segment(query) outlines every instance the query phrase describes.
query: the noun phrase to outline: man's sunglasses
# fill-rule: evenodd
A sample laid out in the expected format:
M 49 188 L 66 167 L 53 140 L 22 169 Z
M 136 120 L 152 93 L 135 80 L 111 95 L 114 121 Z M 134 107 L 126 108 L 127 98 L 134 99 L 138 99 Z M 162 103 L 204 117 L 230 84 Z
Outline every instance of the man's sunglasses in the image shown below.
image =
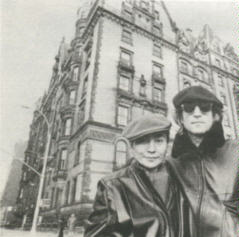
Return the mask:
M 191 102 L 189 103 L 185 103 L 181 105 L 182 110 L 188 113 L 193 113 L 194 110 L 197 105 L 200 109 L 202 113 L 204 113 L 208 112 L 212 110 L 213 104 L 208 102 Z

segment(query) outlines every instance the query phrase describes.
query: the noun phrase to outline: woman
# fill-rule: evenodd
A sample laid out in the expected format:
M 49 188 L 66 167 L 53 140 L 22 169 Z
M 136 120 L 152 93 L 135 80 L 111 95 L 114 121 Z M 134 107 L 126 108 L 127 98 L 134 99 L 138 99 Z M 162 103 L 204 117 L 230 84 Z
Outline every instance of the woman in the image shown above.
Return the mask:
M 170 237 L 174 237 L 179 231 L 177 225 L 178 218 L 177 213 L 177 207 L 174 201 L 177 194 L 173 181 L 169 175 L 167 165 L 165 159 L 169 137 L 169 131 L 171 124 L 164 116 L 148 115 L 133 121 L 127 126 L 123 132 L 123 137 L 128 141 L 130 148 L 129 150 L 132 157 L 132 162 L 126 167 L 100 180 L 98 186 L 92 214 L 90 215 L 86 226 L 85 237 L 114 237 Z

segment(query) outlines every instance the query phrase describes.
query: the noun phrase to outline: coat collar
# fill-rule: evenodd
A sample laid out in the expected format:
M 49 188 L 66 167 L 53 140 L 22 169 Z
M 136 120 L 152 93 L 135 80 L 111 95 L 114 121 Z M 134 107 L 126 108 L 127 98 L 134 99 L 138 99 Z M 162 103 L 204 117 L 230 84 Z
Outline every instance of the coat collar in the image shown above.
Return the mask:
M 223 130 L 221 122 L 215 122 L 210 130 L 206 133 L 204 138 L 202 142 L 198 148 L 194 145 L 189 137 L 187 132 L 185 128 L 182 129 L 182 131 L 178 132 L 175 138 L 172 150 L 172 158 L 176 158 L 186 153 L 191 152 L 197 152 L 205 154 L 213 153 L 215 152 L 217 148 L 221 147 L 224 145 L 225 141 Z

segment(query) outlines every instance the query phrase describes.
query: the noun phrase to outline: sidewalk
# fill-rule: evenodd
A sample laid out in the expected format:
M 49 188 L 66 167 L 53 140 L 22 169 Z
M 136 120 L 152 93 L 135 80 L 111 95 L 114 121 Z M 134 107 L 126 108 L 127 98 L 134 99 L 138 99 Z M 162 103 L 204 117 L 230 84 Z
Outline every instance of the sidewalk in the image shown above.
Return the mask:
M 0 228 L 0 237 L 57 237 L 57 233 L 55 232 L 38 232 L 34 235 L 29 231 L 25 231 L 18 229 L 13 229 L 15 230 L 10 229 L 6 229 Z M 75 233 L 75 236 L 73 237 L 83 237 L 83 234 Z M 67 231 L 66 233 L 65 231 L 64 237 L 68 237 Z

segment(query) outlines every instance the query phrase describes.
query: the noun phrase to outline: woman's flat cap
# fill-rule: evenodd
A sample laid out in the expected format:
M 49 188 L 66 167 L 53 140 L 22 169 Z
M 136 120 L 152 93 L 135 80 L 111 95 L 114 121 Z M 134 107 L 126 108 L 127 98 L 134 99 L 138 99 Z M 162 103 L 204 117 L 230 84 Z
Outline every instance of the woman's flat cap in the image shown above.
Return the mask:
M 211 102 L 217 105 L 222 108 L 223 106 L 222 102 L 211 92 L 205 88 L 201 86 L 192 86 L 185 89 L 184 89 L 177 94 L 176 95 L 173 99 L 173 103 L 176 108 L 186 102 L 199 101 Z
M 131 141 L 135 140 L 144 136 L 147 135 L 155 133 L 168 132 L 171 126 L 170 120 L 169 122 L 166 117 L 162 115 L 154 114 L 156 115 L 144 115 L 130 122 L 125 128 L 122 134 L 122 136 L 126 138 Z

